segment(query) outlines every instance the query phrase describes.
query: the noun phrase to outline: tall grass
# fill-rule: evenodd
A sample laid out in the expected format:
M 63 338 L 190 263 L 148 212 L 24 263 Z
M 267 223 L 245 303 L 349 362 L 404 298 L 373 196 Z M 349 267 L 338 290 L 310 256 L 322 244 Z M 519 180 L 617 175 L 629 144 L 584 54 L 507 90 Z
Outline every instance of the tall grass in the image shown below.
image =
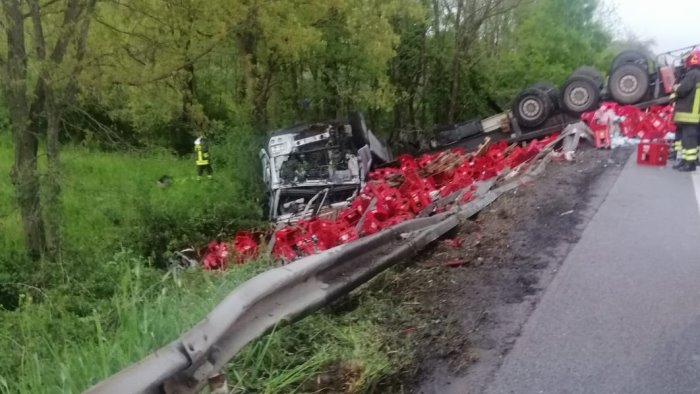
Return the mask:
M 265 263 L 251 263 L 225 272 L 213 274 L 198 271 L 170 272 L 158 277 L 144 265 L 142 259 L 124 250 L 106 264 L 121 268 L 116 278 L 118 291 L 109 299 L 93 304 L 94 309 L 86 316 L 77 316 L 68 310 L 62 300 L 50 293 L 39 303 L 28 291 L 23 297 L 20 309 L 5 313 L 0 324 L 0 348 L 7 350 L 0 360 L 0 393 L 78 393 L 173 340 L 203 317 L 236 286 L 266 268 Z M 379 310 L 387 305 L 365 295 L 366 299 L 357 310 L 338 315 L 323 313 L 314 315 L 292 326 L 282 328 L 246 347 L 227 369 L 231 383 L 239 392 L 260 393 L 308 392 L 315 379 L 331 366 L 342 362 L 353 366 L 353 375 L 335 377 L 354 392 L 359 392 L 395 373 L 411 359 L 406 344 L 399 341 L 396 333 L 383 332 Z M 399 314 L 401 308 L 391 308 Z
M 24 294 L 20 308 L 11 312 L 5 312 L 1 323 L 0 346 L 7 351 L 0 363 L 0 376 L 5 387 L 0 390 L 7 393 L 70 393 L 79 392 L 173 340 L 200 319 L 233 288 L 263 269 L 263 264 L 252 263 L 228 272 L 213 275 L 195 271 L 191 272 L 172 271 L 161 276 L 145 267 L 142 259 L 129 252 L 123 251 L 105 265 L 118 267 L 119 275 L 115 277 L 117 290 L 111 298 L 92 304 L 93 310 L 85 316 L 78 316 L 70 311 L 57 293 L 50 292 L 38 303 L 29 292 Z
M 62 185 L 63 215 L 64 221 L 62 229 L 68 254 L 94 257 L 106 251 L 107 256 L 120 246 L 148 248 L 151 241 L 143 239 L 154 235 L 151 227 L 161 221 L 177 228 L 169 229 L 177 238 L 173 244 L 199 242 L 217 233 L 256 223 L 263 216 L 260 208 L 257 164 L 254 160 L 254 138 L 243 135 L 233 141 L 226 140 L 214 147 L 213 155 L 215 174 L 214 180 L 197 181 L 193 158 L 177 158 L 165 151 L 154 151 L 137 153 L 101 152 L 74 146 L 63 147 L 62 156 L 63 174 Z M 14 155 L 8 136 L 0 134 L 0 247 L 4 250 L 21 250 L 23 246 L 20 217 L 9 175 Z M 175 179 L 171 186 L 164 188 L 158 186 L 157 181 L 164 174 Z M 45 166 L 45 155 L 41 154 L 39 166 L 42 173 Z M 200 236 L 186 239 L 188 233 Z
M 234 287 L 267 267 L 263 262 L 240 266 L 224 273 L 168 271 L 161 269 L 169 251 L 186 246 L 199 246 L 216 236 L 223 237 L 241 227 L 260 225 L 258 197 L 260 185 L 251 136 L 221 141 L 213 147 L 215 175 L 213 181 L 198 181 L 190 158 L 179 159 L 166 152 L 134 153 L 100 152 L 81 147 L 63 148 L 63 229 L 65 248 L 62 262 L 29 263 L 23 256 L 23 242 L 18 212 L 8 175 L 13 157 L 8 138 L 0 134 L 0 350 L 0 393 L 78 393 L 174 339 L 200 319 Z M 364 293 L 365 302 L 355 311 L 338 315 L 320 312 L 292 326 L 282 328 L 245 348 L 226 371 L 237 392 L 260 393 L 283 393 L 317 391 L 320 379 L 337 365 L 352 365 L 350 376 L 337 376 L 346 392 L 362 391 L 393 374 L 411 358 L 406 346 L 395 333 L 384 330 L 382 318 L 401 313 L 402 309 Z M 156 182 L 163 175 L 173 176 L 174 184 L 162 189 Z

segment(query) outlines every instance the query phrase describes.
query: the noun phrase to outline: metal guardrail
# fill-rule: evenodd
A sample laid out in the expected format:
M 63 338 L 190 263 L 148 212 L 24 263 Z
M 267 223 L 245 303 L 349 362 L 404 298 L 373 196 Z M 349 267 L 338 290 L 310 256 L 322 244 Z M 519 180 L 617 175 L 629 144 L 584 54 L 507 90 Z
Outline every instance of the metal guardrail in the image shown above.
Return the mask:
M 499 180 L 511 180 L 495 189 L 491 190 L 496 181 L 482 183 L 476 193 L 477 199 L 440 215 L 408 221 L 379 233 L 263 273 L 249 280 L 234 290 L 199 323 L 176 340 L 129 367 L 87 390 L 89 394 L 155 393 L 183 394 L 199 392 L 245 345 L 269 332 L 281 324 L 289 324 L 312 313 L 361 285 L 393 265 L 413 255 L 455 227 L 463 220 L 470 218 L 507 192 L 540 173 L 549 160 L 552 148 L 566 136 L 564 132 L 561 137 L 545 149 L 534 159 L 539 165 L 532 165 L 520 177 L 513 179 L 518 170 L 504 175 Z

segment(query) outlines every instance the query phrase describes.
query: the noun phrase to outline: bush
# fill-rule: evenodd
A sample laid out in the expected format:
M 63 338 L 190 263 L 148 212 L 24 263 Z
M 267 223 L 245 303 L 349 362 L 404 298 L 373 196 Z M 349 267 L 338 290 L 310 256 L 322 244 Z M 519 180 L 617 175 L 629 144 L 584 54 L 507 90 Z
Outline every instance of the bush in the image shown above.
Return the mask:
M 258 161 L 254 153 L 257 146 L 251 134 L 240 131 L 228 133 L 230 137 L 214 140 L 211 147 L 212 165 L 215 170 L 213 179 L 194 180 L 194 175 L 177 180 L 170 186 L 150 194 L 149 198 L 138 203 L 138 212 L 142 222 L 133 238 L 134 242 L 144 254 L 153 258 L 159 267 L 164 265 L 169 253 L 186 247 L 194 247 L 206 245 L 211 239 L 226 237 L 241 229 L 264 226 L 260 200 L 262 186 L 257 172 L 258 166 L 250 164 Z M 192 174 L 196 169 L 192 166 Z
M 219 179 L 223 175 L 217 174 L 214 180 L 203 180 L 196 184 L 179 184 L 152 196 L 150 200 L 139 205 L 139 215 L 144 223 L 138 228 L 139 233 L 134 239 L 135 243 L 144 254 L 153 258 L 157 265 L 162 267 L 169 252 L 175 251 L 188 246 L 196 247 L 206 245 L 211 239 L 223 237 L 243 228 L 248 228 L 260 225 L 261 212 L 255 199 L 244 196 L 240 189 Z

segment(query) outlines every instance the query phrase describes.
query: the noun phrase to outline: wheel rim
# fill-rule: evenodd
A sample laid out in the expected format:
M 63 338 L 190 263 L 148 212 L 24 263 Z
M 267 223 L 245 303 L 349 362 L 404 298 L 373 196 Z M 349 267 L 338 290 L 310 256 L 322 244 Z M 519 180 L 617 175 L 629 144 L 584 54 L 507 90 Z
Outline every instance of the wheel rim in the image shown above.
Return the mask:
M 582 86 L 574 86 L 570 91 L 569 97 L 570 101 L 574 106 L 578 107 L 582 107 L 586 106 L 589 101 L 591 96 L 590 95 L 589 90 Z
M 521 114 L 525 119 L 532 120 L 536 119 L 542 111 L 542 107 L 541 103 L 537 100 L 533 98 L 528 99 L 523 101 L 520 106 L 520 110 Z
M 626 94 L 631 94 L 637 91 L 639 84 L 638 79 L 633 75 L 630 74 L 623 76 L 618 84 L 620 91 Z

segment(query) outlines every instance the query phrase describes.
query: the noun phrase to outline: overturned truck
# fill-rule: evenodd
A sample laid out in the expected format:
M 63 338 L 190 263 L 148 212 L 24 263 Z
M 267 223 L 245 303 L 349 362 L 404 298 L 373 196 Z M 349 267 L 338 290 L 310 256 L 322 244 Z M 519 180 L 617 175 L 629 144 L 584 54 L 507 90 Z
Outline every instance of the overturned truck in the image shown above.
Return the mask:
M 359 193 L 372 167 L 392 160 L 392 153 L 367 127 L 363 115 L 359 113 L 351 113 L 347 122 L 341 121 L 297 125 L 286 129 L 274 131 L 271 135 L 266 148 L 260 151 L 263 171 L 263 179 L 267 188 L 266 209 L 270 221 L 281 223 L 294 223 L 300 219 L 315 216 L 331 216 L 344 207 Z

